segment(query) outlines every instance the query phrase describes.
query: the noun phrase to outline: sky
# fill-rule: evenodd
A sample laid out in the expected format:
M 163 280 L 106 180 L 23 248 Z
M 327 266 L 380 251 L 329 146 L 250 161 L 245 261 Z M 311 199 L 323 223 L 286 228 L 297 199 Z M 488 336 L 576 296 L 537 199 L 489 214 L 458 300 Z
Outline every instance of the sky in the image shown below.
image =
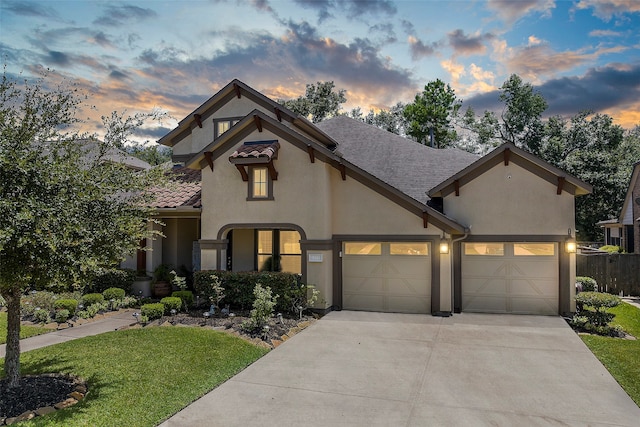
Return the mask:
M 414 1 L 310 0 L 70 1 L 0 1 L 0 55 L 9 75 L 30 78 L 49 68 L 51 76 L 64 79 L 87 93 L 92 107 L 85 114 L 99 134 L 99 117 L 117 111 L 129 114 L 161 109 L 173 117 L 143 131 L 139 136 L 154 142 L 235 77 L 273 99 L 289 99 L 304 94 L 306 84 L 333 80 L 337 88 L 346 90 L 345 112 L 359 106 L 363 111 L 387 109 L 399 102 L 408 103 L 430 81 L 440 79 L 451 85 L 460 99 L 480 113 L 486 109 L 501 112 L 498 90 L 513 72 L 534 86 L 550 104 L 546 114 L 570 117 L 585 109 L 611 115 L 616 123 L 628 129 L 640 123 L 640 0 L 502 0 Z

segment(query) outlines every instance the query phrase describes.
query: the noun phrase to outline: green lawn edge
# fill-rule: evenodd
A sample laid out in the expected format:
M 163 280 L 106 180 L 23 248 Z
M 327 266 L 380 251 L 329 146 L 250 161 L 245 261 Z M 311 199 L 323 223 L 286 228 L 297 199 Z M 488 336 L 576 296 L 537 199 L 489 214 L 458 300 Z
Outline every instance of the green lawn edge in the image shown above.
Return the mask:
M 53 329 L 46 328 L 39 326 L 33 326 L 21 325 L 20 335 L 20 339 L 25 339 L 34 336 L 45 334 L 53 331 Z M 7 328 L 7 312 L 0 312 L 0 344 L 6 344 Z
M 30 421 L 31 426 L 112 426 L 116 425 L 155 426 L 171 416 L 245 368 L 268 352 L 265 348 L 258 347 L 242 339 L 220 332 L 207 329 L 188 327 L 152 327 L 148 328 L 117 331 L 75 340 L 27 352 L 21 358 L 23 374 L 63 373 L 79 376 L 88 382 L 89 392 L 85 399 L 72 407 Z M 5 376 L 1 367 L 0 376 Z
M 634 336 L 638 340 L 631 340 L 591 335 L 580 335 L 583 341 L 592 352 L 600 361 L 627 393 L 640 408 L 640 309 L 627 303 L 622 304 L 610 310 L 617 315 L 611 323 L 619 325 L 628 333 Z

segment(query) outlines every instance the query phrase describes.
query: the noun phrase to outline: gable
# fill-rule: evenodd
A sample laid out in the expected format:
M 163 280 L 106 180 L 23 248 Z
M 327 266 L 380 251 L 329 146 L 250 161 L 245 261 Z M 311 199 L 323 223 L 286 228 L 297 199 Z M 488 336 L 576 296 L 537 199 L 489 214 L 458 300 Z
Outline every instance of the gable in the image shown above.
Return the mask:
M 556 186 L 557 193 L 566 192 L 575 196 L 589 194 L 592 190 L 592 186 L 542 160 L 536 156 L 521 149 L 510 143 L 505 143 L 472 164 L 458 172 L 432 189 L 428 193 L 430 197 L 444 197 L 452 193 L 458 193 L 461 188 L 474 180 L 495 166 L 502 163 L 507 166 L 512 162 L 551 184 Z
M 305 160 L 303 164 L 309 165 L 319 161 L 324 163 L 339 172 L 342 180 L 354 179 L 372 189 L 381 195 L 417 216 L 424 221 L 429 222 L 449 232 L 460 233 L 464 231 L 464 227 L 430 207 L 413 199 L 406 194 L 358 167 L 337 154 L 318 141 L 308 138 L 285 125 L 259 111 L 255 110 L 217 140 L 211 143 L 185 163 L 187 167 L 195 169 L 209 168 L 214 171 L 218 163 L 229 164 L 228 156 L 238 147 L 247 141 L 250 136 L 255 140 L 257 134 L 259 140 L 285 141 L 294 147 L 303 152 Z
M 624 225 L 633 225 L 636 218 L 633 218 L 633 205 L 635 202 L 634 195 L 640 194 L 640 162 L 636 162 L 634 166 L 627 190 L 625 198 L 620 215 L 620 223 Z

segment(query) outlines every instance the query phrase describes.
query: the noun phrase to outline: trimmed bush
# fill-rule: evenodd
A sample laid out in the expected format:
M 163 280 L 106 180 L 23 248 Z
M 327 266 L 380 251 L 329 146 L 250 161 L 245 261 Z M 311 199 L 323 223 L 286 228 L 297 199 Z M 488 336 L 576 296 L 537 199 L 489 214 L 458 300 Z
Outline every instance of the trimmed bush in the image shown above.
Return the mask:
M 581 292 L 576 297 L 576 314 L 572 320 L 572 325 L 579 328 L 602 335 L 615 335 L 619 332 L 608 324 L 614 319 L 615 315 L 607 309 L 615 307 L 621 303 L 621 299 L 617 296 L 605 293 L 593 292 Z
M 66 322 L 69 318 L 71 313 L 67 310 L 65 309 L 61 309 L 56 312 L 55 319 L 56 323 L 62 323 Z
M 173 308 L 177 311 L 179 311 L 182 306 L 182 300 L 178 297 L 166 297 L 161 299 L 160 303 L 164 305 L 165 309 L 164 312 L 168 314 Z
M 88 290 L 95 293 L 101 293 L 107 289 L 112 288 L 119 288 L 125 290 L 125 293 L 130 293 L 134 281 L 135 281 L 137 274 L 135 270 L 129 269 L 118 269 L 114 268 L 112 269 L 103 269 L 99 271 L 93 279 Z
M 24 295 L 21 299 L 21 311 L 23 315 L 32 315 L 38 307 L 39 308 L 51 312 L 55 310 L 54 303 L 57 299 L 57 295 L 48 291 L 38 291 Z
M 212 290 L 213 276 L 218 277 L 224 290 L 224 303 L 243 309 L 251 306 L 255 298 L 254 293 L 255 286 L 259 283 L 264 287 L 269 287 L 274 295 L 278 296 L 275 310 L 282 312 L 294 312 L 292 303 L 307 295 L 307 287 L 300 283 L 300 276 L 296 274 L 277 272 L 241 272 L 215 271 L 199 271 L 194 273 L 194 287 L 197 293 L 208 298 L 213 297 Z
M 117 300 L 122 300 L 125 296 L 125 290 L 121 288 L 114 287 L 104 290 L 102 293 L 104 300 L 108 301 L 112 299 Z
M 160 303 L 152 303 L 150 304 L 145 304 L 141 306 L 141 317 L 144 316 L 149 320 L 159 319 L 163 316 L 165 308 L 164 304 Z
M 180 290 L 182 291 L 174 291 L 171 296 L 180 298 L 182 301 L 182 305 L 185 309 L 186 311 L 194 302 L 194 297 L 193 292 L 184 290 Z
M 59 299 L 54 302 L 54 309 L 59 311 L 61 310 L 65 310 L 69 311 L 67 317 L 74 314 L 76 310 L 78 303 L 78 301 L 74 299 Z
M 576 286 L 580 292 L 597 292 L 598 288 L 597 287 L 597 282 L 593 278 L 584 276 L 580 276 L 576 277 Z
M 83 295 L 81 301 L 84 306 L 87 307 L 93 304 L 100 303 L 104 302 L 104 298 L 102 294 L 100 293 L 89 293 L 91 294 L 87 294 Z
M 599 249 L 607 252 L 611 254 L 622 253 L 624 252 L 623 248 L 619 246 L 613 245 L 606 245 L 599 248 Z

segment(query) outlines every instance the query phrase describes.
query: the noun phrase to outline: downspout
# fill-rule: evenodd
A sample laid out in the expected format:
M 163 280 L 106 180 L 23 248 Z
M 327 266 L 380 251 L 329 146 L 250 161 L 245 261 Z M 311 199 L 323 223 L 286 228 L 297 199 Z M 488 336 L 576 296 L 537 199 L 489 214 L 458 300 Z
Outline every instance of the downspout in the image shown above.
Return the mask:
M 455 263 L 451 261 L 451 266 L 452 270 L 451 275 L 452 279 L 451 294 L 451 313 L 454 313 L 455 295 Z M 463 236 L 459 238 L 452 240 L 451 247 L 452 252 L 455 244 L 454 243 L 462 241 L 466 239 L 469 235 L 471 230 L 471 226 L 465 227 Z

